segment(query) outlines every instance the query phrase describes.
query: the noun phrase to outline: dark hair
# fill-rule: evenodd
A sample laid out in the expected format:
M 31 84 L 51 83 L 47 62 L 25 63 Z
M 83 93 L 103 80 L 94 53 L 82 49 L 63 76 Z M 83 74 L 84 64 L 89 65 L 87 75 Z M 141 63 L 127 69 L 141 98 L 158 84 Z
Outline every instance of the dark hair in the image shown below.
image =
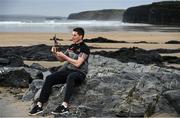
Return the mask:
M 75 28 L 74 27 L 73 31 L 77 32 L 80 36 L 81 34 L 83 39 L 85 33 L 83 28 L 79 27 Z

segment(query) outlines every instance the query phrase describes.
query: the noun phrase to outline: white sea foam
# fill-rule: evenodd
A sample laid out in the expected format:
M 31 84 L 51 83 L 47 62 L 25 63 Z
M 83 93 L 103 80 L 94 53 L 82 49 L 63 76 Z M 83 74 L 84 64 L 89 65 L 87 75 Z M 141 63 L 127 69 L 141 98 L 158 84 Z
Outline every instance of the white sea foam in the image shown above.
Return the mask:
M 167 28 L 169 27 L 151 25 L 147 24 L 129 23 L 124 23 L 121 21 L 105 21 L 87 20 L 68 20 L 64 19 L 58 20 L 60 19 L 51 20 L 47 19 L 35 20 L 27 20 L 21 19 L 23 20 L 7 20 L 9 21 L 4 20 L 0 21 L 0 32 L 67 32 L 72 31 L 72 28 L 75 27 L 79 26 L 80 27 L 84 27 L 87 32 L 99 32 L 118 31 L 160 31 L 171 31 L 169 30 L 175 31 L 180 31 L 180 30 L 179 26 L 178 28 L 171 27 L 170 29 Z
M 25 25 L 70 25 L 68 26 L 78 25 L 93 26 L 120 26 L 124 24 L 120 21 L 102 21 L 88 20 L 84 21 L 86 20 L 64 20 L 60 21 L 50 20 L 45 20 L 47 21 L 39 22 L 31 22 L 15 21 L 0 21 L 0 25 L 22 25 L 20 24 Z

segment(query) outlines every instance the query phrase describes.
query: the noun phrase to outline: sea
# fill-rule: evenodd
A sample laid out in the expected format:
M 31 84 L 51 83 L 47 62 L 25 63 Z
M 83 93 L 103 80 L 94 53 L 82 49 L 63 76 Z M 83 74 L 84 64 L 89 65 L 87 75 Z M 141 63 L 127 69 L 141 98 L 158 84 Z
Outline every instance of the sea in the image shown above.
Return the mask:
M 132 23 L 124 23 L 121 21 L 107 21 L 87 20 L 70 20 L 65 17 L 55 17 L 41 16 L 37 16 L 17 15 L 0 15 L 0 32 L 71 32 L 73 28 L 78 27 L 82 27 L 84 28 L 86 32 L 90 33 L 99 32 L 103 32 L 122 31 L 133 31 L 152 32 L 156 31 L 161 32 L 178 32 L 180 31 L 180 27 L 174 27 L 176 26 L 170 27 L 171 26 L 152 25 L 148 24 Z

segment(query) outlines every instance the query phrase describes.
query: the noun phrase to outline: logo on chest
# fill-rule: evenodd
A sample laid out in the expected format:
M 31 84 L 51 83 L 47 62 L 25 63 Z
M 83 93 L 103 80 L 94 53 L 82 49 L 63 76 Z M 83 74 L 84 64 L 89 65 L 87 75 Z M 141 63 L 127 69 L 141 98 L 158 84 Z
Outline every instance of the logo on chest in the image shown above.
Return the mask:
M 76 48 L 72 47 L 68 49 L 68 51 L 73 52 L 77 54 L 81 53 L 80 52 L 80 48 Z

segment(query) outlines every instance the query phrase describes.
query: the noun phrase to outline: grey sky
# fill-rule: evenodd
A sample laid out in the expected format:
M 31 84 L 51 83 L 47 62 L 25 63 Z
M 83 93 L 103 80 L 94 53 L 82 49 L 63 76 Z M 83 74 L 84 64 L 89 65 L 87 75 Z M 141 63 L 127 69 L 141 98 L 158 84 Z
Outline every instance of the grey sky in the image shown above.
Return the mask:
M 141 5 L 145 4 L 149 4 L 153 2 L 163 1 L 161 0 L 0 0 L 0 14 L 6 14 L 33 15 L 37 15 L 56 16 L 67 16 L 71 13 L 75 13 L 77 12 L 91 10 L 110 9 L 125 9 L 129 7 Z

